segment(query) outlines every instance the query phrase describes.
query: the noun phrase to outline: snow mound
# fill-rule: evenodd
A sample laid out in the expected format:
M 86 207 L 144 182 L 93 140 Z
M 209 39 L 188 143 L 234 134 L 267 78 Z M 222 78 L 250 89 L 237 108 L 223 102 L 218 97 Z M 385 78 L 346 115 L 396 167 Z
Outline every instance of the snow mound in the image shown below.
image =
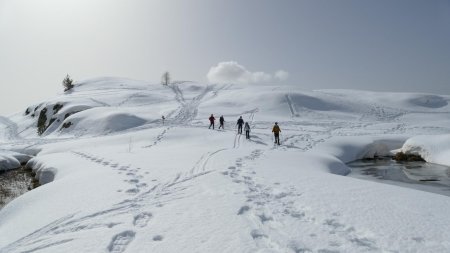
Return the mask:
M 341 105 L 324 100 L 320 98 L 315 97 L 299 93 L 294 93 L 286 95 L 287 100 L 292 103 L 292 105 L 297 107 L 298 108 L 302 107 L 305 108 L 312 110 L 323 111 L 340 110 L 341 109 Z
M 0 150 L 0 171 L 5 170 L 16 169 L 20 167 L 22 163 L 24 163 L 28 161 L 31 157 L 31 156 L 24 154 L 19 153 L 12 151 L 4 150 Z
M 15 157 L 7 155 L 1 154 L 0 155 L 0 171 L 4 170 L 8 170 L 13 169 L 20 167 L 20 163 Z
M 71 123 L 69 127 L 62 129 L 62 132 L 71 132 L 76 134 L 91 135 L 99 135 L 107 133 L 111 133 L 121 131 L 140 126 L 146 123 L 148 121 L 130 113 L 118 111 L 112 111 L 107 108 L 94 108 L 73 115 L 66 119 L 64 123 Z
M 432 95 L 421 95 L 423 96 L 418 96 L 414 98 L 411 98 L 409 101 L 412 105 L 424 107 L 429 108 L 439 108 L 444 107 L 448 105 L 448 101 L 444 98 L 440 96 Z
M 176 90 L 179 97 L 175 96 L 174 87 L 164 86 L 160 84 L 151 84 L 146 82 L 124 78 L 106 77 L 78 81 L 73 89 L 35 105 L 30 106 L 22 113 L 14 115 L 11 123 L 5 120 L 0 122 L 0 127 L 11 128 L 17 124 L 17 129 L 13 129 L 23 138 L 67 135 L 81 136 L 85 134 L 90 135 L 100 135 L 124 130 L 160 119 L 162 115 L 166 115 L 178 108 L 177 97 L 180 101 L 186 98 L 179 94 L 188 93 L 193 97 L 198 95 L 198 90 L 205 86 L 196 83 L 187 82 L 182 85 L 187 91 Z M 9 130 L 10 134 L 4 135 L 14 135 L 14 131 Z
M 447 135 L 440 135 L 428 136 L 430 135 L 416 136 L 411 138 L 406 141 L 401 149 L 402 152 L 409 154 L 419 155 L 428 162 L 440 164 L 450 166 L 450 135 L 446 134 Z
M 33 158 L 27 162 L 26 167 L 31 168 L 34 170 L 32 171 L 36 173 L 36 179 L 38 179 L 39 183 L 42 184 L 46 184 L 53 181 L 57 173 L 57 169 L 49 167 L 46 166 L 43 162 Z

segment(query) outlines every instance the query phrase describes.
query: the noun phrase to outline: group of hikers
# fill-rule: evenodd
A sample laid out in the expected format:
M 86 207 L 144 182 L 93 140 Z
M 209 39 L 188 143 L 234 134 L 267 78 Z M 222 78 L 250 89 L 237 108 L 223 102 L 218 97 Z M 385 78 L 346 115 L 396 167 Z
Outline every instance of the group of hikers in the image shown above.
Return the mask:
M 242 134 L 243 129 L 244 130 L 246 135 L 246 139 L 250 139 L 250 126 L 248 122 L 244 122 L 241 115 L 237 121 L 236 125 L 238 128 L 238 134 Z M 274 132 L 275 142 L 276 144 L 280 145 L 280 140 L 279 135 L 281 131 L 280 127 L 279 127 L 277 122 L 276 121 L 272 129 L 273 134 Z M 208 129 L 214 129 L 215 127 L 215 120 L 216 120 L 213 114 L 209 117 L 210 124 Z M 224 123 L 225 121 L 223 116 L 224 115 L 220 116 L 219 121 L 220 124 L 218 129 L 224 129 Z

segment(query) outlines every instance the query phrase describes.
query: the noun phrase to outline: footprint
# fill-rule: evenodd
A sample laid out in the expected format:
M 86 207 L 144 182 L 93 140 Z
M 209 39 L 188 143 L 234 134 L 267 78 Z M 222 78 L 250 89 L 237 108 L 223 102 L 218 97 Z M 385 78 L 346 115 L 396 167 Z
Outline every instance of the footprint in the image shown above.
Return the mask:
M 294 218 L 301 219 L 304 217 L 305 217 L 305 213 L 303 212 L 293 211 L 291 213 L 290 211 L 290 215 Z
M 128 189 L 126 192 L 126 193 L 131 194 L 135 194 L 139 193 L 139 189 L 135 188 L 131 188 L 133 189 Z
M 351 242 L 361 247 L 366 247 L 370 249 L 375 249 L 375 242 L 370 239 L 363 237 L 365 238 L 356 238 L 350 239 L 350 243 Z
M 230 177 L 235 178 L 239 175 L 238 174 L 234 172 L 233 172 L 229 174 Z
M 284 192 L 282 192 L 280 193 L 275 195 L 275 198 L 279 199 L 289 196 L 289 194 Z
M 411 239 L 415 241 L 415 242 L 422 243 L 426 240 L 422 237 L 412 237 Z
M 162 241 L 163 240 L 163 236 L 161 235 L 157 235 L 153 237 L 153 241 Z
M 324 249 L 320 249 L 316 252 L 321 253 L 340 253 L 340 251 L 334 250 Z
M 324 221 L 323 225 L 327 225 L 331 227 L 335 230 L 342 228 L 346 227 L 345 226 L 334 219 L 328 219 Z
M 152 214 L 148 212 L 144 212 L 139 214 L 134 217 L 134 221 L 133 222 L 134 226 L 141 227 L 141 228 L 147 226 L 148 222 L 152 217 L 153 216 Z
M 255 229 L 251 231 L 251 235 L 253 239 L 255 239 L 264 238 L 268 236 L 264 234 L 261 230 Z
M 108 247 L 108 251 L 114 253 L 121 253 L 125 251 L 127 247 L 135 237 L 135 232 L 133 231 L 124 231 L 114 236 L 111 241 Z
M 268 221 L 273 221 L 273 218 L 270 216 L 266 216 L 266 214 L 262 213 L 264 214 L 259 215 L 258 217 L 259 217 L 261 222 L 264 223 Z
M 293 252 L 298 253 L 302 253 L 313 252 L 312 250 L 303 246 L 300 242 L 296 241 L 291 241 L 288 245 L 289 248 L 292 249 Z
M 250 210 L 250 207 L 248 206 L 243 206 L 239 209 L 238 214 L 239 215 L 241 215 Z

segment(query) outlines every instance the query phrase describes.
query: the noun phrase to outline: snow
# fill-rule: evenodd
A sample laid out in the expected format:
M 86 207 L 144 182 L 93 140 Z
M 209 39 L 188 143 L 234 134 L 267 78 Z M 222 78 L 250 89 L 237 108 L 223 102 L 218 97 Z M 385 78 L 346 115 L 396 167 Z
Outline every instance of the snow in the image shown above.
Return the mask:
M 402 152 L 406 153 L 419 155 L 427 161 L 433 163 L 441 164 L 450 166 L 450 135 L 436 135 L 432 136 L 428 135 L 424 135 L 420 136 L 415 136 L 407 140 L 404 144 L 401 149 Z
M 43 185 L 19 197 L 0 210 L 0 252 L 346 252 L 450 252 L 450 221 L 447 211 L 450 207 L 450 199 L 446 196 L 418 190 L 346 177 L 350 170 L 345 163 L 358 159 L 389 154 L 394 150 L 420 154 L 429 162 L 449 165 L 450 96 L 429 94 L 374 92 L 350 90 L 328 90 L 306 91 L 290 86 L 271 86 L 220 84 L 203 84 L 192 82 L 177 82 L 167 86 L 122 78 L 107 77 L 81 81 L 71 91 L 29 107 L 29 113 L 21 112 L 6 118 L 0 117 L 0 157 L 2 168 L 11 169 L 26 161 Z M 236 134 L 235 123 L 240 115 L 252 126 L 251 140 Z M 208 118 L 211 113 L 225 116 L 225 130 L 208 130 Z M 47 107 L 46 130 L 40 137 L 37 133 L 37 123 L 40 112 Z M 276 120 L 280 124 L 282 146 L 274 146 L 271 127 Z M 56 103 L 63 107 L 54 111 Z M 161 120 L 163 114 L 166 118 L 164 125 Z

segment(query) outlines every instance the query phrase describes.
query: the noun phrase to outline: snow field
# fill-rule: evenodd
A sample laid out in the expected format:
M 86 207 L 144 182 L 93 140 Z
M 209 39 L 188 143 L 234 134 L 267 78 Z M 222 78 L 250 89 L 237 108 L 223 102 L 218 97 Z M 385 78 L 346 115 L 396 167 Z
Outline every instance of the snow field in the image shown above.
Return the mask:
M 176 83 L 168 87 L 119 78 L 101 78 L 82 82 L 72 92 L 42 103 L 41 107 L 53 108 L 55 102 L 64 104 L 57 117 L 62 120 L 49 127 L 42 137 L 37 137 L 34 117 L 19 114 L 0 121 L 2 132 L 2 149 L 38 154 L 30 162 L 44 185 L 17 198 L 0 211 L 0 252 L 293 252 L 448 252 L 450 248 L 449 218 L 446 211 L 450 206 L 449 198 L 441 195 L 345 177 L 349 170 L 345 163 L 360 158 L 389 154 L 394 148 L 428 155 L 432 161 L 450 165 L 445 158 L 449 148 L 444 133 L 450 130 L 449 97 L 426 94 L 398 94 L 335 90 L 305 92 L 288 87 L 220 85 L 204 85 L 188 82 Z M 240 115 L 252 126 L 251 140 L 236 134 L 235 122 Z M 207 117 L 225 115 L 225 130 L 212 130 L 207 129 Z M 282 146 L 274 146 L 271 130 L 274 121 L 280 121 Z M 63 119 L 72 108 L 87 109 Z M 74 123 L 71 127 L 61 130 L 60 126 L 67 121 Z M 4 157 L 13 157 L 18 155 L 2 151 Z M 159 118 L 164 114 L 167 119 L 164 126 Z

